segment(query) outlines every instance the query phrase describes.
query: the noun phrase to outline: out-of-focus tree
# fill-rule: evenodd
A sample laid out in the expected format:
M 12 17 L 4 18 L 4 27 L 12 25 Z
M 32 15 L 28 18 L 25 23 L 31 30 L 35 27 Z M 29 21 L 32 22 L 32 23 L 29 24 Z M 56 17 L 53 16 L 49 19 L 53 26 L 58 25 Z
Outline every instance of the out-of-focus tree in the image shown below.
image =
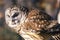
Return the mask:
M 0 6 L 3 6 L 4 4 L 4 0 L 0 0 Z
M 0 19 L 4 17 L 4 15 L 1 11 L 0 14 Z

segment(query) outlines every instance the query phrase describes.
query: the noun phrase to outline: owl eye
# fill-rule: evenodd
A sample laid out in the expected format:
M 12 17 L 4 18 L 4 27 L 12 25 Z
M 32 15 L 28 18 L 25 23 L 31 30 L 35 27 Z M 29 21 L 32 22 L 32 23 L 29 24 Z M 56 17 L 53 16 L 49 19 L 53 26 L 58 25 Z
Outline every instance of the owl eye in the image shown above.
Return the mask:
M 19 14 L 17 11 L 12 17 L 13 18 L 17 17 Z

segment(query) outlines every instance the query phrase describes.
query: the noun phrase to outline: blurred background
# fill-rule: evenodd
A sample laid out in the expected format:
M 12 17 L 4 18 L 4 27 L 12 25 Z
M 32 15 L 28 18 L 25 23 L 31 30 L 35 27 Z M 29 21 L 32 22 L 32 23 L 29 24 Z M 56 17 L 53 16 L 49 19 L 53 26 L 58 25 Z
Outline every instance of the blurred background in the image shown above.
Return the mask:
M 57 19 L 57 16 L 60 4 L 59 6 L 60 2 L 60 0 L 39 0 L 41 1 L 37 0 L 17 0 L 17 3 L 20 7 L 20 5 L 28 7 L 29 9 L 34 7 L 38 8 L 42 9 L 41 8 L 45 10 L 49 16 L 50 15 L 53 19 Z M 22 40 L 22 39 L 19 35 L 14 32 L 13 32 L 7 28 L 5 21 L 5 15 L 4 17 L 6 8 L 10 7 L 12 4 L 11 0 L 0 0 L 0 40 Z

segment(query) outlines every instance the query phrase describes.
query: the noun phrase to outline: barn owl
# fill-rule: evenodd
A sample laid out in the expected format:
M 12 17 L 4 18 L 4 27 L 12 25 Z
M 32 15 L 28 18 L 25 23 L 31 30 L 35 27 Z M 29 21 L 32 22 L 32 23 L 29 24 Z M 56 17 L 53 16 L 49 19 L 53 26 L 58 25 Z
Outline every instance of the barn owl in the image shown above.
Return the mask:
M 52 35 L 48 36 L 48 35 L 45 35 L 45 36 L 43 35 L 44 33 L 41 34 L 41 32 L 42 30 L 48 30 L 54 27 L 57 25 L 57 21 L 56 20 L 54 20 L 48 15 L 42 11 L 37 9 L 32 9 L 28 12 L 27 11 L 25 7 L 20 8 L 15 6 L 11 8 L 7 8 L 5 12 L 5 20 L 6 20 L 6 24 L 17 33 L 20 35 L 24 38 L 24 40 L 49 40 L 52 37 L 54 38 L 55 36 L 51 36 Z M 52 29 L 51 31 L 53 31 Z M 27 14 L 27 13 L 29 13 Z M 48 37 L 48 38 L 47 37 Z

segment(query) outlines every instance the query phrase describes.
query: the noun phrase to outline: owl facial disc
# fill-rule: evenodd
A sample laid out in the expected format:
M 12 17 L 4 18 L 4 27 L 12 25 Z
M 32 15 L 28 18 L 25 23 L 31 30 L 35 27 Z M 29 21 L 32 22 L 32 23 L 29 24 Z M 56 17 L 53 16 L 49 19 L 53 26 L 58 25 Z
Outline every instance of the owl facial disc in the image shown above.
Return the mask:
M 22 16 L 22 11 L 20 11 L 18 7 L 12 7 L 14 8 L 10 8 L 6 9 L 5 14 L 6 25 L 7 23 L 9 27 L 15 27 L 20 24 L 20 20 Z

